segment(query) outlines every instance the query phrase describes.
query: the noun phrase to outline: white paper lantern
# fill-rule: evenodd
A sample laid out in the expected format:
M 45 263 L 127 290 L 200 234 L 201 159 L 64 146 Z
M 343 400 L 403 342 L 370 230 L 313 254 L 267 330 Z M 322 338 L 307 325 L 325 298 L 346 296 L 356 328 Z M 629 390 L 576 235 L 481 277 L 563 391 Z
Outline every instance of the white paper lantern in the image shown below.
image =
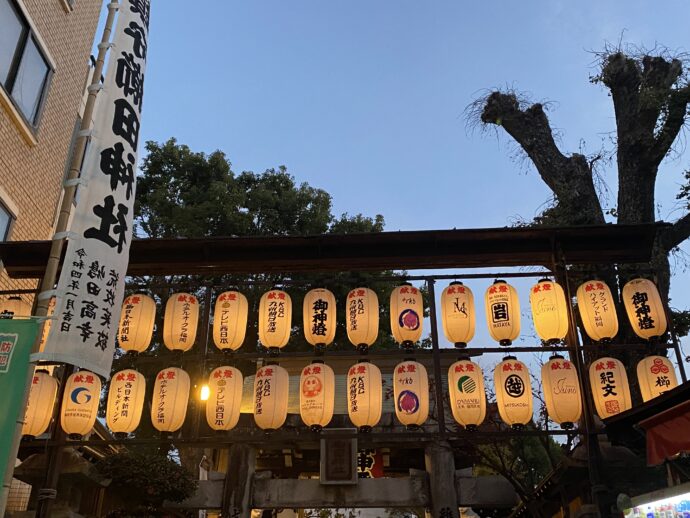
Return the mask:
M 151 420 L 154 427 L 161 432 L 174 432 L 181 428 L 184 422 L 186 415 L 190 393 L 190 379 L 188 374 L 180 368 L 171 367 L 161 370 L 157 375 L 153 390 L 151 410 Z
M 119 325 L 118 342 L 120 347 L 125 351 L 144 352 L 150 345 L 155 323 L 156 307 L 154 299 L 147 295 L 143 294 L 135 294 L 125 298 L 122 307 L 121 316 Z
M 500 363 L 496 367 L 494 371 L 494 377 L 497 406 L 502 420 L 512 427 L 518 429 L 529 423 L 533 416 L 533 397 L 529 372 L 526 365 L 512 356 L 508 356 Z
M 426 369 L 422 364 L 415 361 L 406 360 L 396 366 L 394 372 L 394 402 L 396 415 L 401 424 L 414 429 L 424 424 L 429 415 L 429 390 L 428 375 Z
M 336 331 L 336 302 L 334 294 L 330 290 L 318 288 L 310 290 L 305 296 L 303 304 L 303 326 L 305 337 L 308 343 L 314 346 L 321 347 L 329 345 L 333 342 Z
M 287 344 L 290 337 L 292 325 L 292 303 L 289 294 L 281 290 L 276 289 L 268 292 L 263 295 L 260 301 L 259 314 L 259 339 L 263 347 L 281 349 Z
M 273 364 L 258 368 L 254 382 L 254 419 L 258 427 L 267 431 L 277 430 L 283 425 L 287 417 L 289 389 L 289 376 L 287 371 L 282 367 Z
M 455 420 L 469 431 L 476 430 L 478 426 L 482 424 L 486 415 L 486 398 L 483 374 L 479 365 L 469 360 L 459 360 L 451 365 L 448 371 L 448 381 L 451 411 Z
M 580 419 L 582 411 L 582 397 L 576 369 L 572 363 L 559 356 L 554 356 L 541 367 L 543 393 L 549 417 L 564 429 L 570 429 L 574 427 L 574 423 Z
M 175 293 L 167 300 L 164 321 L 163 339 L 166 347 L 170 350 L 188 351 L 194 344 L 196 337 L 199 315 L 199 305 L 196 297 L 188 293 Z
M 393 289 L 390 298 L 390 319 L 391 331 L 396 342 L 406 347 L 410 347 L 420 340 L 423 329 L 423 321 L 424 311 L 422 294 L 419 289 L 409 284 L 404 284 Z
M 36 370 L 33 377 L 26 411 L 22 431 L 23 435 L 35 437 L 42 435 L 48 428 L 52 419 L 58 388 L 58 381 L 46 371 L 42 370 Z
M 630 409 L 632 406 L 628 379 L 623 363 L 614 358 L 604 357 L 593 362 L 590 366 L 589 371 L 590 383 L 597 413 L 602 420 Z
M 214 342 L 217 348 L 223 350 L 235 350 L 239 349 L 245 340 L 248 318 L 248 302 L 246 297 L 242 293 L 235 291 L 228 291 L 220 294 L 217 298 L 214 311 L 213 324 L 213 336 Z
M 557 283 L 547 279 L 542 279 L 530 289 L 530 303 L 535 329 L 541 340 L 548 344 L 558 343 L 566 337 L 569 325 L 568 306 L 563 288 Z
M 65 386 L 61 410 L 61 425 L 64 431 L 72 438 L 80 438 L 90 433 L 94 425 L 97 415 L 102 385 L 99 377 L 90 371 L 82 370 L 70 376 Z
M 10 319 L 14 318 L 27 317 L 31 316 L 31 306 L 19 297 L 17 296 L 12 296 L 8 298 L 0 301 L 0 319 Z
M 106 420 L 109 429 L 116 434 L 125 434 L 134 432 L 139 425 L 141 419 L 146 391 L 146 380 L 142 374 L 132 369 L 127 369 L 115 373 L 111 379 L 107 403 Z
M 302 369 L 300 380 L 300 414 L 304 423 L 314 431 L 319 431 L 330 423 L 333 416 L 334 410 L 335 376 L 333 371 L 327 364 L 315 362 Z
M 349 368 L 348 375 L 347 395 L 348 401 L 348 412 L 351 422 L 363 432 L 367 432 L 380 421 L 382 412 L 382 380 L 381 371 L 374 364 L 367 362 L 361 362 Z
M 519 336 L 520 330 L 520 305 L 517 293 L 514 287 L 501 280 L 496 280 L 493 285 L 488 288 L 485 294 L 485 307 L 487 323 L 489 332 L 493 339 L 499 342 L 500 345 L 508 346 Z
M 225 431 L 233 429 L 239 421 L 242 398 L 243 378 L 242 373 L 236 368 L 229 366 L 222 366 L 215 369 L 210 373 L 208 382 L 209 396 L 206 402 L 206 416 L 207 422 L 211 429 Z
M 602 281 L 594 280 L 583 282 L 578 288 L 577 293 L 577 298 L 578 308 L 586 334 L 594 341 L 610 341 L 617 335 L 619 327 L 616 309 L 613 296 L 607 284 Z
M 347 298 L 346 319 L 346 325 L 348 338 L 352 344 L 361 349 L 365 350 L 375 342 L 378 336 L 379 322 L 379 309 L 378 298 L 375 292 L 371 289 L 360 287 L 350 291 Z
M 460 282 L 452 282 L 449 286 L 444 289 L 441 296 L 441 309 L 442 323 L 445 336 L 450 342 L 454 343 L 456 347 L 464 347 L 473 339 L 475 332 L 475 325 L 476 315 L 473 294 L 469 287 L 465 286 Z
M 628 318 L 635 333 L 643 339 L 648 340 L 659 337 L 667 331 L 667 321 L 664 306 L 656 285 L 648 279 L 638 278 L 626 283 L 622 291 L 622 297 Z
M 666 357 L 653 355 L 645 358 L 640 361 L 637 366 L 637 374 L 641 393 L 644 403 L 663 394 L 668 391 L 672 390 L 678 386 L 678 382 L 672 362 Z
M 39 352 L 43 352 L 45 347 L 52 323 L 52 320 L 49 319 L 44 321 L 42 330 L 42 334 L 39 346 Z M 47 316 L 53 316 L 55 311 L 56 303 L 56 297 L 51 297 L 48 307 Z

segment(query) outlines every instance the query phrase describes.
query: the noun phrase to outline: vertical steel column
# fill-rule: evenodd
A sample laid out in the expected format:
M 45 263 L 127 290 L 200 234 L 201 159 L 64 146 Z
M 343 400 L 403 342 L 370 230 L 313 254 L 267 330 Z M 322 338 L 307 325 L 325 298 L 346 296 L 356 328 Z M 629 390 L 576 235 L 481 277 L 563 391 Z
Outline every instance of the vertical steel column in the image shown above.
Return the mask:
M 439 433 L 442 440 L 446 438 L 446 428 L 444 404 L 442 376 L 438 335 L 435 293 L 435 280 L 432 278 L 427 278 L 426 282 L 429 295 L 430 321 L 431 329 L 433 365 L 435 385 L 435 398 L 437 410 L 438 424 Z

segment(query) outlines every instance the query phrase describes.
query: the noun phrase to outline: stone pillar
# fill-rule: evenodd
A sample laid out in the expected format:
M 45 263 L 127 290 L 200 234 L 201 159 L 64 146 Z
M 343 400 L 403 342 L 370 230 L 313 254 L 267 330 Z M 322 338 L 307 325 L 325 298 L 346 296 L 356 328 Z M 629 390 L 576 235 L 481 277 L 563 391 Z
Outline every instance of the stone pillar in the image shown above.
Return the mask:
M 251 518 L 251 484 L 255 469 L 256 453 L 253 447 L 240 444 L 233 444 L 230 448 L 222 504 L 222 518 Z
M 440 442 L 427 445 L 425 449 L 425 465 L 429 478 L 431 505 L 430 518 L 459 518 L 458 499 L 456 492 L 455 477 L 455 466 L 453 452 L 448 442 Z

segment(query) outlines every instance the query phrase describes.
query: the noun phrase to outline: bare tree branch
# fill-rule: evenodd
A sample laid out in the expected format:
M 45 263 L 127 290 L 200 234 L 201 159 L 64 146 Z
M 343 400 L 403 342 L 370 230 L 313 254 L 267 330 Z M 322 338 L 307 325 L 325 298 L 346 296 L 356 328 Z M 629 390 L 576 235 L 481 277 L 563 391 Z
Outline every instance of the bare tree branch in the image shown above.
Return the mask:
M 662 240 L 662 246 L 667 252 L 678 246 L 684 241 L 690 237 L 690 212 L 674 223 L 670 229 L 664 233 Z

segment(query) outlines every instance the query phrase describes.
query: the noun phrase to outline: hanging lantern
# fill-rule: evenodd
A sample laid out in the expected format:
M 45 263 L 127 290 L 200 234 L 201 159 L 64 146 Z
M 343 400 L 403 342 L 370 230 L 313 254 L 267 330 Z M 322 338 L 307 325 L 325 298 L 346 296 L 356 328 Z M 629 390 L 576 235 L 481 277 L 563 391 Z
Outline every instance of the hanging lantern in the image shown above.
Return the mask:
M 602 420 L 612 416 L 630 409 L 632 405 L 627 375 L 623 363 L 614 358 L 605 357 L 594 361 L 590 366 L 589 371 L 590 383 L 597 413 Z
M 416 428 L 424 424 L 428 416 L 429 410 L 429 390 L 428 375 L 425 367 L 416 361 L 406 360 L 396 366 L 394 372 L 394 400 L 396 416 L 401 423 L 409 428 Z
M 222 350 L 230 350 L 234 351 L 240 348 L 245 339 L 248 317 L 248 302 L 246 297 L 242 293 L 235 291 L 228 291 L 220 294 L 217 298 L 214 311 L 213 324 L 213 337 L 216 347 Z
M 563 288 L 557 283 L 547 279 L 542 279 L 530 289 L 530 303 L 535 329 L 541 340 L 547 344 L 554 344 L 563 340 L 568 332 L 569 321 L 568 316 L 568 306 Z
M 319 431 L 329 423 L 333 417 L 334 407 L 335 379 L 333 370 L 324 363 L 315 362 L 303 368 L 300 378 L 300 414 L 304 423 L 314 431 Z
M 330 290 L 318 288 L 310 290 L 305 296 L 303 304 L 303 326 L 305 337 L 308 343 L 316 347 L 321 347 L 329 345 L 333 342 L 336 330 L 336 302 L 334 294 Z
M 154 428 L 162 432 L 175 432 L 183 425 L 186 415 L 190 391 L 190 379 L 188 374 L 180 368 L 171 367 L 160 371 L 157 375 L 153 390 L 153 395 L 151 409 L 151 420 Z
M 230 430 L 236 426 L 239 420 L 242 397 L 243 379 L 242 373 L 238 369 L 228 366 L 222 366 L 213 370 L 209 376 L 208 383 L 209 393 L 206 402 L 206 416 L 207 422 L 211 429 L 225 431 Z
M 289 294 L 281 290 L 271 290 L 263 295 L 260 301 L 259 314 L 259 338 L 262 345 L 270 349 L 275 348 L 280 349 L 286 345 L 290 336 L 292 324 L 292 303 Z
M 12 296 L 0 302 L 0 319 L 8 319 L 31 316 L 31 306 L 18 296 Z
M 520 330 L 520 305 L 517 293 L 513 287 L 502 280 L 496 280 L 493 285 L 488 288 L 485 294 L 485 306 L 487 323 L 490 334 L 494 340 L 498 341 L 500 345 L 506 346 L 511 345 L 514 340 L 519 336 Z
M 607 284 L 602 281 L 594 280 L 590 280 L 580 285 L 577 290 L 577 300 L 579 312 L 587 335 L 594 341 L 610 341 L 618 334 L 618 320 L 613 296 Z
M 448 382 L 450 397 L 451 410 L 456 421 L 468 430 L 472 431 L 482 424 L 486 415 L 486 399 L 483 374 L 479 365 L 469 360 L 462 359 L 456 362 L 450 366 L 448 373 Z
M 254 418 L 257 426 L 262 429 L 268 431 L 276 430 L 282 426 L 287 418 L 289 386 L 289 374 L 283 367 L 271 364 L 258 369 L 254 382 Z
M 673 365 L 668 358 L 661 356 L 650 356 L 641 360 L 637 366 L 637 375 L 641 393 L 644 403 L 667 392 L 677 387 L 678 382 Z
M 408 348 L 413 347 L 416 342 L 420 340 L 423 328 L 423 319 L 424 311 L 422 294 L 419 289 L 408 283 L 394 288 L 390 297 L 390 322 L 392 334 L 396 342 Z
M 143 294 L 137 294 L 126 297 L 123 303 L 119 327 L 118 340 L 119 345 L 124 351 L 143 352 L 149 347 L 154 329 L 156 310 L 156 305 L 154 299 L 147 295 Z
M 90 432 L 94 425 L 97 415 L 102 386 L 100 378 L 90 371 L 82 370 L 70 376 L 65 386 L 64 391 L 61 412 L 61 426 L 71 439 L 79 439 Z
M 108 427 L 113 433 L 126 435 L 136 430 L 140 423 L 146 391 L 146 382 L 143 374 L 131 369 L 126 369 L 113 374 L 110 384 L 107 403 L 106 420 Z
M 667 321 L 663 303 L 655 283 L 647 279 L 637 278 L 626 283 L 622 291 L 622 296 L 628 318 L 635 333 L 640 337 L 646 340 L 657 338 L 664 334 L 667 329 Z
M 381 371 L 374 364 L 367 362 L 361 362 L 349 368 L 348 377 L 348 413 L 351 421 L 362 432 L 367 432 L 379 422 L 382 412 L 382 382 Z
M 165 346 L 170 350 L 188 351 L 193 346 L 196 337 L 199 314 L 199 305 L 196 297 L 188 293 L 176 293 L 171 295 L 166 304 L 164 323 L 163 338 Z
M 577 372 L 572 363 L 560 356 L 555 355 L 541 367 L 542 385 L 547 411 L 550 418 L 564 429 L 570 429 L 574 427 L 574 423 L 580 419 L 582 411 L 582 400 Z
M 52 320 L 48 319 L 43 322 L 42 334 L 39 346 L 39 352 L 43 352 L 45 347 L 52 323 Z M 56 303 L 56 297 L 51 297 L 48 307 L 47 316 L 53 316 L 55 311 Z
M 529 372 L 526 365 L 512 356 L 508 356 L 495 367 L 494 374 L 495 389 L 498 409 L 502 420 L 513 428 L 518 429 L 523 427 L 533 418 L 533 399 Z
M 365 350 L 375 342 L 378 336 L 379 320 L 379 311 L 378 298 L 376 294 L 373 290 L 366 288 L 357 288 L 349 291 L 347 302 L 346 317 L 347 321 L 346 325 L 348 338 L 352 344 L 361 350 Z
M 449 286 L 444 289 L 441 296 L 442 321 L 444 333 L 447 339 L 458 347 L 465 347 L 471 341 L 474 336 L 475 330 L 475 310 L 473 294 L 469 287 L 465 286 L 460 282 L 452 282 Z
M 45 370 L 36 370 L 33 377 L 30 389 L 29 397 L 22 430 L 22 435 L 36 437 L 41 435 L 46 432 L 52 419 L 58 388 L 58 381 Z

